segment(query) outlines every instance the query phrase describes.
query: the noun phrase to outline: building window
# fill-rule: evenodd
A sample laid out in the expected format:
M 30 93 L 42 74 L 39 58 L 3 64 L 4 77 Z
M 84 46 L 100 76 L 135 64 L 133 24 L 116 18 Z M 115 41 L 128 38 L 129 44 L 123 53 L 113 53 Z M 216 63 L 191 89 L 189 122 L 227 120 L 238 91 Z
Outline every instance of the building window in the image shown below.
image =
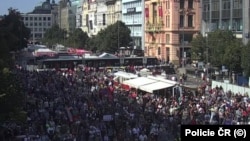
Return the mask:
M 169 44 L 170 42 L 170 34 L 166 34 L 166 44 Z
M 170 55 L 170 50 L 168 46 L 166 49 L 166 60 L 167 62 L 171 59 L 169 57 Z
M 43 18 L 39 17 L 39 21 L 43 20 L 41 19 Z
M 152 40 L 152 42 L 155 43 L 156 39 L 153 35 Z
M 188 0 L 188 7 L 189 9 L 193 9 L 193 0 Z
M 211 10 L 214 11 L 219 11 L 220 7 L 220 2 L 218 1 L 213 1 L 212 3 Z
M 158 47 L 158 55 L 161 55 L 161 47 Z
M 37 23 L 35 21 L 34 26 L 37 26 Z
M 242 9 L 242 0 L 233 0 L 233 8 L 236 9 Z
M 30 17 L 30 21 L 34 20 L 33 19 L 33 17 Z
M 48 21 L 52 20 L 51 19 L 51 17 L 47 17 Z
M 168 27 L 169 29 L 170 25 L 170 15 L 167 15 L 166 18 L 166 27 Z
M 37 19 L 37 17 L 34 17 L 35 22 Z
M 188 15 L 188 27 L 193 27 L 193 15 Z
M 180 9 L 184 9 L 185 1 L 186 0 L 180 0 Z
M 25 20 L 28 21 L 28 17 L 25 17 Z
M 223 10 L 230 10 L 230 0 L 224 0 L 222 1 L 223 5 Z
M 168 0 L 166 2 L 166 9 L 170 9 L 170 1 Z
M 103 25 L 106 25 L 106 14 L 103 14 Z
M 179 18 L 180 24 L 179 22 L 179 27 L 184 27 L 184 15 L 180 15 L 180 20 Z
M 86 24 L 87 28 L 89 24 L 89 16 L 90 15 L 86 14 Z
M 33 23 L 30 23 L 30 26 L 33 26 Z
M 46 21 L 46 17 L 43 17 L 43 20 Z
M 94 18 L 94 24 L 96 27 L 97 23 L 97 15 L 95 13 Z
M 152 9 L 153 15 L 152 13 L 153 17 L 153 24 L 157 23 L 157 14 L 158 16 L 157 10 L 158 12 L 157 7 L 157 3 L 153 3 L 152 5 L 153 7 L 153 11 Z

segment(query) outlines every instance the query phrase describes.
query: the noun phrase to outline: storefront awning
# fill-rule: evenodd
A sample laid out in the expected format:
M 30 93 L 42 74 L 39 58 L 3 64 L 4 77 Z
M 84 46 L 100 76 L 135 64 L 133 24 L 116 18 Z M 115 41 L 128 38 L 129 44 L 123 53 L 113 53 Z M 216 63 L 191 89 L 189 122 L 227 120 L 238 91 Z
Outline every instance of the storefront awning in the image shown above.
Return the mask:
M 168 88 L 172 87 L 176 84 L 167 83 L 163 82 L 158 81 L 160 82 L 157 82 L 145 85 L 140 86 L 139 89 L 150 93 L 153 93 L 154 91 Z

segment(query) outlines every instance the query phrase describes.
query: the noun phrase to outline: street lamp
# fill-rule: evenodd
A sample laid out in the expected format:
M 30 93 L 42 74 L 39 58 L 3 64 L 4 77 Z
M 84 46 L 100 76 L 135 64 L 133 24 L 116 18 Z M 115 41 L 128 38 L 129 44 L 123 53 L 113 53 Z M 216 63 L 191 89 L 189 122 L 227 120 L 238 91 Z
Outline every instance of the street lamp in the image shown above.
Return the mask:
M 180 58 L 181 67 L 184 68 L 184 58 L 185 54 L 184 49 L 185 49 L 184 45 L 185 47 L 184 40 L 185 40 L 184 36 L 185 30 L 184 32 L 185 22 L 185 9 L 184 5 L 182 8 L 179 4 L 179 12 L 178 10 L 179 14 L 179 23 L 178 32 L 180 36 L 180 28 L 182 28 L 182 32 L 181 35 L 182 35 L 181 39 L 179 38 L 181 40 L 181 44 L 179 48 L 180 50 L 180 55 L 179 60 Z M 183 16 L 181 20 L 180 16 L 181 15 Z M 181 25 L 181 21 L 182 19 L 182 23 Z M 179 0 L 178 2 L 180 2 Z

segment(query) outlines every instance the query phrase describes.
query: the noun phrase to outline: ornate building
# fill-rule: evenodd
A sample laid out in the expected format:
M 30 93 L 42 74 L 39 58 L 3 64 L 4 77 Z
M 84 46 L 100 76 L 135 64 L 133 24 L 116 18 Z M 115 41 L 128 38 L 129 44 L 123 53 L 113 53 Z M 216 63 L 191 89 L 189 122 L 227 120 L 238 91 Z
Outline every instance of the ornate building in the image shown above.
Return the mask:
M 84 1 L 83 2 L 82 22 L 82 24 L 81 29 L 85 32 L 87 32 L 89 36 L 92 36 L 98 34 L 98 32 L 102 29 L 106 28 L 107 26 L 115 23 L 116 21 L 121 20 L 121 1 L 119 0 L 86 0 Z
M 59 15 L 59 26 L 61 29 L 65 29 L 66 31 L 70 32 L 76 28 L 76 17 L 77 9 L 79 2 L 79 0 L 60 0 L 59 3 L 59 13 L 58 11 Z
M 180 63 L 189 57 L 189 52 L 191 47 L 190 43 L 194 36 L 200 31 L 201 23 L 201 5 L 200 0 L 145 0 L 145 48 L 144 53 L 145 51 L 145 56 L 154 56 L 164 61 L 169 61 L 178 64 Z

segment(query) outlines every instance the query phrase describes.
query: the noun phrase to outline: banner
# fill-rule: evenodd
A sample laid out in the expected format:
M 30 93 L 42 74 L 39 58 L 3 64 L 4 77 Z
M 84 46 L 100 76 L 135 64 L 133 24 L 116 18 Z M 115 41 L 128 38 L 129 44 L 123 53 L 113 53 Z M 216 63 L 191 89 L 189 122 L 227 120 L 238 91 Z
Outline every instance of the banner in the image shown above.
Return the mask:
M 159 16 L 162 17 L 163 15 L 162 6 L 159 6 L 158 8 L 159 12 Z
M 148 18 L 149 18 L 149 8 L 147 6 L 145 9 L 145 17 Z

